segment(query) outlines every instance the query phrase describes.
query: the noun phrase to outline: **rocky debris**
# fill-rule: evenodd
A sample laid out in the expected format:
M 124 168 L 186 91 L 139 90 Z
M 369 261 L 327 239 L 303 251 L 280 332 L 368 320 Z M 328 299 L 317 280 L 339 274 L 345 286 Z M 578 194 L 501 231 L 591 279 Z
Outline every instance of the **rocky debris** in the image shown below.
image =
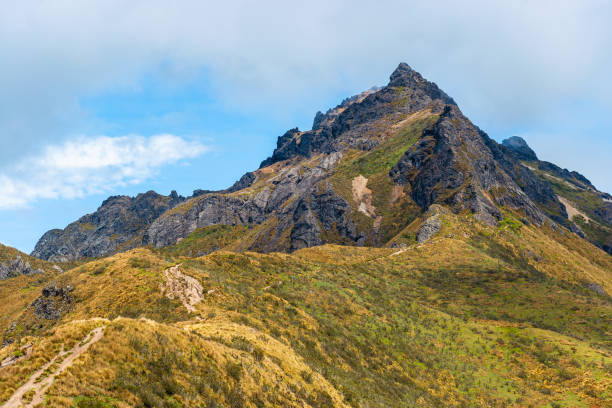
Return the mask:
M 35 269 L 30 266 L 29 262 L 23 260 L 21 256 L 17 255 L 16 257 L 11 259 L 7 262 L 0 263 L 0 280 L 2 280 L 22 275 L 28 275 L 44 273 L 44 270 L 40 269 Z
M 376 217 L 375 208 L 372 203 L 372 192 L 367 186 L 368 179 L 363 176 L 364 175 L 359 175 L 352 180 L 352 186 L 353 198 L 355 202 L 359 205 L 358 210 L 364 214 L 369 217 Z
M 65 287 L 59 287 L 53 284 L 50 284 L 43 288 L 42 295 L 35 299 L 32 305 L 35 315 L 48 320 L 56 320 L 60 318 L 62 314 L 68 311 L 74 299 L 69 294 L 75 289 L 69 285 Z
M 165 270 L 164 276 L 166 281 L 161 286 L 161 290 L 164 295 L 170 299 L 179 299 L 181 302 L 189 312 L 195 312 L 195 307 L 194 306 L 202 301 L 203 297 L 203 286 L 194 278 L 187 275 L 180 271 L 180 265 L 176 265 Z
M 591 290 L 596 293 L 603 296 L 607 296 L 608 295 L 606 291 L 604 289 L 602 285 L 595 283 L 594 283 L 590 282 L 592 283 L 588 283 L 584 286 L 588 289 Z
M 502 145 L 510 150 L 515 156 L 518 160 L 534 161 L 538 160 L 536 153 L 529 147 L 525 140 L 518 136 L 513 136 L 502 141 Z
M 416 237 L 418 243 L 422 243 L 428 240 L 439 232 L 441 228 L 442 224 L 441 219 L 441 215 L 449 212 L 444 207 L 437 204 L 433 204 L 428 208 L 427 212 L 423 215 L 425 220 L 419 228 L 417 232 Z
M 417 242 L 421 243 L 426 241 L 439 232 L 441 228 L 441 221 L 439 215 L 436 214 L 428 218 L 421 226 L 418 231 L 416 236 Z
M 583 212 L 576 208 L 575 207 L 571 202 L 563 197 L 559 196 L 558 197 L 559 201 L 562 203 L 566 210 L 568 219 L 571 220 L 575 217 L 577 216 L 582 217 L 587 223 L 591 221 L 590 217 L 589 217 Z
M 184 198 L 179 196 L 174 192 L 169 196 L 164 196 L 150 191 L 135 197 L 121 196 L 113 196 L 104 201 L 97 211 L 81 218 L 77 221 L 69 225 L 63 230 L 55 229 L 49 231 L 42 236 L 31 255 L 41 259 L 60 262 L 82 258 L 104 256 L 122 249 L 128 249 L 142 245 L 138 236 L 149 224 L 167 210 L 184 201 Z

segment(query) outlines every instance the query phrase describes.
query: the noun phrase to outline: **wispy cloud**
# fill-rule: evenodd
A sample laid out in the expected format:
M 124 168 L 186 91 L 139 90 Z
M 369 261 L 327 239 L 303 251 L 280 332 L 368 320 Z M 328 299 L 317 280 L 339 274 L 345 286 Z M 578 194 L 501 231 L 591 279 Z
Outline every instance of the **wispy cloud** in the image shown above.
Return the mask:
M 130 135 L 119 137 L 100 136 L 91 138 L 82 137 L 62 144 L 49 146 L 38 156 L 24 158 L 13 167 L 0 174 L 0 209 L 16 208 L 28 205 L 39 199 L 75 198 L 110 191 L 120 186 L 140 183 L 154 176 L 159 168 L 165 165 L 196 157 L 208 151 L 210 147 L 169 134 L 161 134 L 149 137 Z

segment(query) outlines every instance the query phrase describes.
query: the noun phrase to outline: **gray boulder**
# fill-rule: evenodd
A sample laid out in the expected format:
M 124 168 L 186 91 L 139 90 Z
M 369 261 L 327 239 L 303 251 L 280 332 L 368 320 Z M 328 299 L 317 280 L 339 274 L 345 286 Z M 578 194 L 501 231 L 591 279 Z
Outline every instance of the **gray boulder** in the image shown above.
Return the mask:
M 30 266 L 29 262 L 23 260 L 21 256 L 17 255 L 16 257 L 11 259 L 7 262 L 0 263 L 0 280 L 5 280 L 5 279 L 22 275 L 28 275 L 44 273 L 44 270 L 40 269 L 35 269 Z

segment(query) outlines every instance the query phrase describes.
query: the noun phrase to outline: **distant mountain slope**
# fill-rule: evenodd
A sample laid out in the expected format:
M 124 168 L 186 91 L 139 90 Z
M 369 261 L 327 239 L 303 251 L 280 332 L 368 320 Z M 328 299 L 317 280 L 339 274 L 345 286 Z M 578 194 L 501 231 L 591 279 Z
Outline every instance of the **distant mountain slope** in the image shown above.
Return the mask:
M 577 172 L 563 169 L 552 163 L 539 160 L 536 155 L 521 138 L 515 137 L 504 141 L 503 145 L 510 149 L 522 163 L 524 167 L 528 168 L 545 183 L 550 186 L 563 206 L 563 211 L 558 211 L 554 208 L 543 206 L 544 211 L 553 219 L 592 242 L 610 254 L 612 254 L 612 196 L 607 193 L 598 191 L 587 178 Z
M 56 229 L 48 231 L 41 237 L 31 255 L 38 258 L 54 261 L 67 261 L 82 258 L 96 257 L 139 246 L 142 244 L 140 234 L 149 224 L 163 213 L 185 199 L 174 192 L 169 196 L 164 196 L 150 191 L 135 197 L 115 196 L 106 199 L 96 212 L 84 216 L 68 226 L 63 230 Z
M 142 245 L 165 246 L 175 244 L 200 228 L 216 225 L 249 227 L 235 249 L 264 251 L 291 251 L 326 243 L 383 246 L 434 204 L 444 205 L 457 213 L 468 211 L 477 219 L 492 225 L 503 220 L 507 211 L 518 214 L 524 223 L 562 225 L 586 237 L 609 251 L 610 234 L 606 223 L 591 224 L 568 220 L 567 194 L 559 190 L 539 169 L 526 162 L 537 159 L 534 152 L 521 140 L 511 138 L 502 145 L 494 141 L 462 114 L 452 98 L 403 62 L 392 74 L 387 86 L 370 90 L 345 100 L 340 105 L 324 114 L 317 113 L 311 131 L 291 129 L 279 138 L 272 156 L 262 162 L 260 168 L 243 176 L 232 188 L 216 192 L 201 190 L 184 201 L 157 195 L 154 200 L 123 197 L 121 205 L 104 205 L 95 213 L 80 220 L 63 230 L 49 231 L 38 243 L 32 255 L 45 259 L 70 259 L 101 256 Z M 134 199 L 148 209 L 144 214 L 134 210 Z M 607 217 L 606 206 L 600 208 L 598 201 L 596 212 Z

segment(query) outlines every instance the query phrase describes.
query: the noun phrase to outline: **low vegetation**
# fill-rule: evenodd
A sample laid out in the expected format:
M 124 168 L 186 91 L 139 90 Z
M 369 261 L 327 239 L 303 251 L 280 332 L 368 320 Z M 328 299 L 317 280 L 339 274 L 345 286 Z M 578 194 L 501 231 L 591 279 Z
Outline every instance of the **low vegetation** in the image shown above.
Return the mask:
M 137 249 L 81 265 L 55 278 L 58 285 L 74 285 L 75 305 L 66 316 L 39 329 L 24 300 L 21 312 L 3 303 L 2 316 L 21 327 L 21 335 L 0 351 L 1 360 L 32 343 L 32 353 L 0 371 L 0 401 L 6 401 L 20 384 L 61 350 L 70 348 L 96 326 L 105 326 L 103 337 L 56 379 L 46 393 L 45 406 L 108 407 L 144 406 L 149 407 L 203 406 L 208 407 L 350 407 L 462 406 L 603 407 L 612 403 L 612 299 L 591 289 L 593 284 L 612 294 L 612 258 L 571 233 L 522 224 L 518 216 L 508 212 L 499 227 L 487 227 L 468 215 L 442 214 L 442 230 L 424 245 L 408 241 L 404 248 L 365 248 L 328 245 L 287 253 L 241 253 L 219 250 L 197 258 L 197 251 L 209 252 L 215 238 L 231 240 L 241 232 L 228 227 L 207 228 L 166 250 Z M 190 314 L 180 302 L 166 298 L 161 289 L 165 269 L 180 263 L 180 271 L 202 283 L 204 298 Z M 26 298 L 38 296 L 42 283 L 24 277 L 0 283 L 0 291 L 30 286 Z

